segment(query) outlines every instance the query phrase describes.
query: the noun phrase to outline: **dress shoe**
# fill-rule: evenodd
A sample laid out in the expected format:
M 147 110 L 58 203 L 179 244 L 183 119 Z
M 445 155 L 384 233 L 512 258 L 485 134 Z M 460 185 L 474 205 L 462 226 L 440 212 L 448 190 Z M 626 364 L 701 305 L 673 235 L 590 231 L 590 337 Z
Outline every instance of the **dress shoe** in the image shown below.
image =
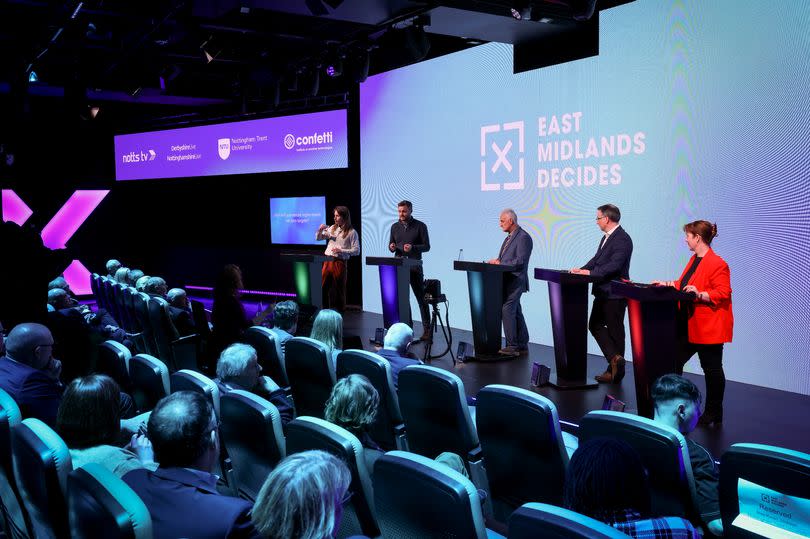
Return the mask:
M 510 356 L 519 356 L 520 352 L 518 348 L 514 346 L 507 346 L 503 348 L 501 348 L 498 352 L 498 354 Z
M 612 383 L 613 379 L 613 374 L 612 376 L 611 370 L 606 370 L 603 374 L 595 376 L 595 380 L 600 383 Z
M 612 378 L 612 383 L 616 384 L 620 384 L 625 375 L 625 370 L 626 360 L 620 355 L 616 355 L 611 361 L 610 366 Z

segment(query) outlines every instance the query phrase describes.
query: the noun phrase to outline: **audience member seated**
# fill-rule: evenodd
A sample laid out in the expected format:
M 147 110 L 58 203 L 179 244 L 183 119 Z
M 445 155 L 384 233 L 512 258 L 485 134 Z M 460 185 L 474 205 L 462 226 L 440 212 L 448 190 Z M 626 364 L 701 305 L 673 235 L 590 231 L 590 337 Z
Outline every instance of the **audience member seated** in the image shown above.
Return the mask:
M 373 474 L 374 464 L 378 458 L 384 454 L 383 450 L 370 436 L 369 429 L 375 420 L 379 406 L 379 393 L 365 376 L 357 374 L 351 374 L 337 381 L 326 404 L 324 415 L 326 420 L 345 429 L 357 437 L 364 449 L 364 458 L 369 475 Z M 443 464 L 469 478 L 468 473 L 460 456 L 450 452 L 444 452 L 436 457 L 435 461 Z
M 134 287 L 136 282 L 137 284 L 138 279 L 139 279 L 144 276 L 144 272 L 142 270 L 138 269 L 132 269 L 129 273 L 129 277 L 130 285 Z
M 372 439 L 368 431 L 370 426 L 374 423 L 379 407 L 379 393 L 365 376 L 357 374 L 352 374 L 337 381 L 326 404 L 324 415 L 326 420 L 347 430 L 358 438 L 365 450 L 364 454 L 369 474 L 373 472 L 374 463 L 384 453 L 380 446 Z
M 691 463 L 696 490 L 696 501 L 702 520 L 710 531 L 716 535 L 723 535 L 723 530 L 719 500 L 719 471 L 711 454 L 702 446 L 691 440 L 688 436 L 695 428 L 699 420 L 702 396 L 697 386 L 686 378 L 673 374 L 668 374 L 657 379 L 650 390 L 654 405 L 654 420 L 671 427 L 684 435 Z
M 283 356 L 285 350 L 287 341 L 295 336 L 299 311 L 297 303 L 291 300 L 275 303 L 273 320 L 274 324 L 274 333 L 280 344 Z
M 165 280 L 161 277 L 153 276 L 148 279 L 144 288 L 144 290 L 150 297 L 158 297 L 166 299 L 168 288 Z
M 173 324 L 181 337 L 189 335 L 195 334 L 196 330 L 185 290 L 178 288 L 173 288 L 166 293 L 166 298 L 169 303 L 169 313 Z
M 624 441 L 608 438 L 595 438 L 579 445 L 569 462 L 564 493 L 564 504 L 566 508 L 603 522 L 634 538 L 698 539 L 700 535 L 689 521 L 677 516 L 653 517 L 650 513 L 650 494 L 646 470 L 637 452 Z
M 121 284 L 128 285 L 130 284 L 129 273 L 129 268 L 121 266 L 115 273 L 114 280 Z
M 231 345 L 222 352 L 218 361 L 216 370 L 217 376 L 215 380 L 222 394 L 232 390 L 244 390 L 255 394 L 270 402 L 277 408 L 284 426 L 295 417 L 293 406 L 282 389 L 269 377 L 261 376 L 261 367 L 258 362 L 257 354 L 254 348 L 246 344 L 237 343 Z
M 106 262 L 105 268 L 106 266 L 107 276 L 110 278 L 115 279 L 116 273 L 122 266 L 121 262 L 115 259 L 111 259 Z
M 394 386 L 398 388 L 398 374 L 404 368 L 410 365 L 417 365 L 422 363 L 421 361 L 407 357 L 407 351 L 413 340 L 413 330 L 406 324 L 400 322 L 392 325 L 386 334 L 384 340 L 384 347 L 376 352 L 381 356 L 390 362 Z
M 150 278 L 150 276 L 144 275 L 142 276 L 136 280 L 135 285 L 134 285 L 137 291 L 145 293 L 145 289 L 146 285 Z
M 145 469 L 133 470 L 122 478 L 144 502 L 152 518 L 154 539 L 258 537 L 255 528 L 250 520 L 251 504 L 241 499 L 220 495 L 216 490 L 217 477 L 210 472 L 218 461 L 220 446 L 217 420 L 212 405 L 201 393 L 181 391 L 160 400 L 148 419 L 148 437 L 153 445 L 155 460 L 161 464 L 155 471 Z
M 342 315 L 336 311 L 329 309 L 323 309 L 317 315 L 314 321 L 310 336 L 311 338 L 320 342 L 325 345 L 334 365 L 338 354 L 342 351 L 343 345 L 343 322 Z
M 304 451 L 287 457 L 279 463 L 266 480 L 256 500 L 252 515 L 253 522 L 261 536 L 268 539 L 322 539 L 335 537 L 340 525 L 342 510 L 351 480 L 350 472 L 343 462 L 331 454 L 321 451 Z
M 63 275 L 59 276 L 48 283 L 48 291 L 55 289 L 61 289 L 65 291 L 73 301 L 76 301 L 76 294 L 72 290 Z
M 74 470 L 90 462 L 98 463 L 119 477 L 133 470 L 143 468 L 156 469 L 151 443 L 145 435 L 140 433 L 133 434 L 128 446 L 124 448 L 116 446 L 121 436 L 120 390 L 118 386 L 110 377 L 103 375 L 91 375 L 86 377 L 75 379 L 67 386 L 58 410 L 56 429 L 69 448 Z
M 49 324 L 66 325 L 65 331 L 80 331 L 84 329 L 98 336 L 100 341 L 107 340 L 114 340 L 128 346 L 126 331 L 119 327 L 117 321 L 104 309 L 98 309 L 95 313 L 86 305 L 77 304 L 63 289 L 55 288 L 48 291 L 48 303 L 54 308 L 54 312 L 69 320 L 76 320 L 75 324 L 61 320 L 57 315 L 49 315 Z M 58 328 L 51 329 L 58 333 Z
M 62 368 L 61 362 L 52 357 L 54 342 L 51 332 L 46 326 L 35 323 L 20 323 L 13 328 L 6 339 L 6 354 L 0 361 L 0 388 L 4 389 L 14 400 L 20 408 L 23 418 L 38 418 L 49 426 L 54 427 L 63 389 L 59 379 Z
M 212 314 L 213 329 L 212 333 L 213 347 L 213 353 L 218 354 L 228 346 L 240 340 L 243 333 L 247 328 L 253 325 L 259 325 L 269 315 L 272 305 L 252 319 L 247 318 L 244 307 L 239 299 L 240 290 L 244 288 L 241 269 L 236 264 L 227 264 L 220 273 L 215 284 Z

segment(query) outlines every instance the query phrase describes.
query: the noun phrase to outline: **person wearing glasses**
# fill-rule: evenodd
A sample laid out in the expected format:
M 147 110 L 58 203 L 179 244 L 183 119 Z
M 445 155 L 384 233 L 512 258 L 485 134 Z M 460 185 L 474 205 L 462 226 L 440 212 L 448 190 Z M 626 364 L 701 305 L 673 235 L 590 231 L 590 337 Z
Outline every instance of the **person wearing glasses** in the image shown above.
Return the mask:
M 724 343 L 731 343 L 733 335 L 733 317 L 731 295 L 730 270 L 728 264 L 711 249 L 711 242 L 717 234 L 717 225 L 704 220 L 699 220 L 684 225 L 685 241 L 690 251 L 694 252 L 678 280 L 670 281 L 653 281 L 654 285 L 670 286 L 682 291 L 695 293 L 694 302 L 681 302 L 678 310 L 677 331 L 679 344 L 677 374 L 681 375 L 685 364 L 696 352 L 704 372 L 706 385 L 706 406 L 698 424 L 708 426 L 722 424 L 725 381 L 722 360 Z
M 619 208 L 611 203 L 597 207 L 596 216 L 596 223 L 603 234 L 594 257 L 581 267 L 571 269 L 572 273 L 590 275 L 599 279 L 593 282 L 592 291 L 594 299 L 588 327 L 608 363 L 605 373 L 594 377 L 598 382 L 619 384 L 625 375 L 625 337 L 624 318 L 628 303 L 625 298 L 612 293 L 610 282 L 617 279 L 629 279 L 629 270 L 633 247 L 632 238 L 619 224 L 621 216 Z
M 61 362 L 53 357 L 54 340 L 50 331 L 46 326 L 36 323 L 20 323 L 13 328 L 6 339 L 6 353 L 0 360 L 0 387 L 11 396 L 20 408 L 23 418 L 33 417 L 39 419 L 51 427 L 55 426 L 59 406 L 62 397 L 63 387 L 59 379 L 62 368 Z
M 151 516 L 154 538 L 217 538 L 258 537 L 250 518 L 251 504 L 245 500 L 220 494 L 217 490 L 217 476 L 211 473 L 220 456 L 219 425 L 212 406 L 202 394 L 189 391 L 180 391 L 161 399 L 150 415 L 147 426 L 147 435 L 152 444 L 155 460 L 160 463 L 157 470 L 140 469 L 131 471 L 123 476 L 123 481 L 131 487 L 146 506 Z

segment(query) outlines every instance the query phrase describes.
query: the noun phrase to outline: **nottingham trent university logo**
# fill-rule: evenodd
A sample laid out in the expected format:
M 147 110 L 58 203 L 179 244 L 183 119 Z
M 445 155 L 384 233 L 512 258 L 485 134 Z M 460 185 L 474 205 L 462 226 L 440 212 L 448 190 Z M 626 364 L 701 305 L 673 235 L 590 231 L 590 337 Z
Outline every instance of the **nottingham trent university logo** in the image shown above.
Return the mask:
M 219 156 L 222 160 L 226 160 L 229 156 L 231 152 L 231 140 L 228 138 L 218 139 L 218 152 Z
M 480 135 L 481 139 L 480 151 L 481 155 L 481 191 L 495 191 L 500 190 L 502 185 L 504 190 L 519 190 L 524 188 L 525 176 L 525 164 L 524 153 L 525 147 L 524 124 L 523 120 L 510 123 L 487 125 L 481 127 Z M 509 153 L 517 141 L 517 171 L 514 171 L 514 164 L 509 158 Z M 516 131 L 510 136 L 503 136 L 497 137 L 493 134 L 501 132 Z M 498 138 L 487 146 L 488 139 Z M 492 151 L 490 155 L 494 160 L 488 158 L 488 150 Z M 502 169 L 501 174 L 497 172 Z
M 291 134 L 287 134 L 284 138 L 284 144 L 285 148 L 289 150 L 293 148 L 295 145 L 295 139 L 294 135 Z

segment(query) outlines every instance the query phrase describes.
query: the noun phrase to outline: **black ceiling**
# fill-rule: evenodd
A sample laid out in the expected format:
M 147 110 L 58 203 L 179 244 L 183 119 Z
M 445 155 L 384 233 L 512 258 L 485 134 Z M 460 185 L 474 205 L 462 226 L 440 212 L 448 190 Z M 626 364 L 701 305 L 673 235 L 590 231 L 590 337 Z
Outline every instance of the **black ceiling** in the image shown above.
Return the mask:
M 100 0 L 61 2 L 42 0 L 10 0 L 0 5 L 0 93 L 73 97 L 85 108 L 96 103 L 131 103 L 155 107 L 229 108 L 234 111 L 265 110 L 301 103 L 338 101 L 368 73 L 372 74 L 491 41 L 522 45 L 582 31 L 598 32 L 598 15 L 587 21 L 577 20 L 589 0 L 534 0 L 530 20 L 517 21 L 510 14 L 510 7 L 531 7 L 508 0 L 426 2 L 406 0 L 139 0 Z M 598 0 L 597 11 L 631 0 Z M 332 63 L 340 73 L 336 78 L 327 76 L 324 69 Z M 37 73 L 38 82 L 28 83 L 31 72 Z

